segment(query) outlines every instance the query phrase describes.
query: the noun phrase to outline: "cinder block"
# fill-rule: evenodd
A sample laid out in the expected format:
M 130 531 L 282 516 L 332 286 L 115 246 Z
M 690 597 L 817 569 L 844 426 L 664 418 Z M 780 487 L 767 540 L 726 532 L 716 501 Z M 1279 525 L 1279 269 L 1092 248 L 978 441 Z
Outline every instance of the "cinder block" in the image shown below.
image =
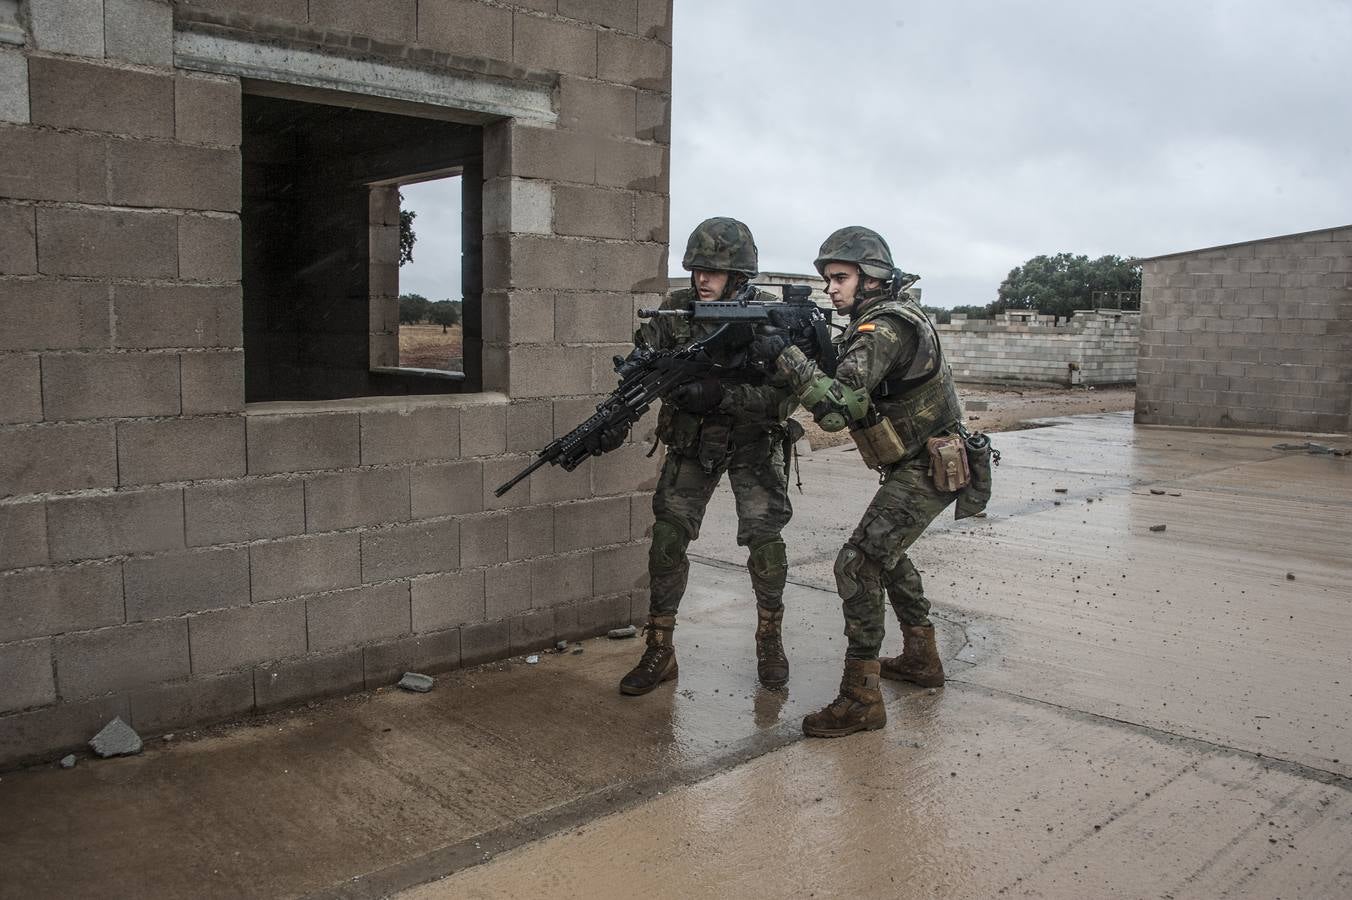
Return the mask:
M 225 675 L 157 685 L 132 692 L 130 696 L 131 717 L 129 723 L 144 737 L 194 725 L 214 723 L 240 717 L 252 711 L 254 700 L 253 674 L 249 670 Z
M 638 0 L 638 33 L 644 36 L 661 42 L 668 45 L 672 45 L 672 32 L 671 28 L 673 7 L 673 0 Z
M 532 564 L 527 561 L 488 569 L 485 573 L 485 617 L 490 620 L 504 619 L 532 608 Z
M 179 360 L 174 354 L 91 353 L 87 354 L 49 354 L 43 357 L 42 371 L 44 414 L 48 420 L 177 415 L 180 411 Z
M 48 562 L 45 503 L 40 502 L 0 504 L 0 570 L 39 565 Z
M 188 619 L 192 656 L 192 674 L 207 674 L 224 671 L 259 662 L 303 654 L 307 645 L 305 600 L 288 600 L 200 613 Z
M 37 215 L 39 269 L 43 274 L 138 278 L 174 278 L 178 270 L 176 216 L 164 213 L 116 211 L 97 209 L 38 208 Z
M 561 634 L 560 638 L 573 639 L 580 639 L 604 633 L 610 629 L 627 625 L 633 620 L 631 613 L 631 594 L 621 594 L 616 596 L 599 598 L 583 602 L 574 607 L 557 607 L 556 612 L 570 609 L 574 610 L 576 617 L 576 634 Z
M 0 203 L 0 274 L 33 274 L 37 272 L 36 223 L 35 207 Z M 0 54 L 0 78 L 3 74 L 4 54 Z
M 0 159 L 7 161 L 0 169 L 0 196 L 17 199 L 90 202 L 105 202 L 107 198 L 106 159 L 106 141 L 103 137 L 60 133 L 48 130 L 0 126 Z
M 216 478 L 239 477 L 245 475 L 245 423 L 241 417 L 227 418 L 201 418 L 127 422 L 118 423 L 118 453 L 120 484 L 134 485 Z
M 483 464 L 475 459 L 447 463 L 415 467 L 411 472 L 411 514 L 414 519 L 429 518 L 482 511 L 484 497 Z
M 649 459 L 647 445 L 634 442 L 593 461 L 593 482 L 592 493 L 601 496 L 639 491 L 651 491 L 655 489 L 661 466 L 655 457 Z
M 460 630 L 461 638 L 461 666 L 468 667 L 503 658 L 511 654 L 511 648 L 507 621 L 496 621 L 478 625 L 466 626 Z
M 548 183 L 520 178 L 501 177 L 489 180 L 483 186 L 484 234 L 513 233 L 551 234 L 553 194 Z
M 397 411 L 366 412 L 361 414 L 361 463 L 368 465 L 457 458 L 460 454 L 460 410 L 448 407 L 415 407 Z
M 551 646 L 557 639 L 556 618 L 554 609 L 542 609 L 528 611 L 514 616 L 508 620 L 511 654 L 516 655 Z
M 30 34 L 35 47 L 44 51 L 98 58 L 104 56 L 104 0 L 28 0 L 28 10 Z
M 637 98 L 637 117 L 636 134 L 639 139 L 666 145 L 671 143 L 671 99 L 669 94 L 640 91 Z
M 364 672 L 363 653 L 360 647 L 335 653 L 310 656 L 256 667 L 254 671 L 255 707 L 260 712 L 281 708 L 308 699 L 352 693 L 364 689 Z
M 509 353 L 513 396 L 521 398 L 584 394 L 590 394 L 592 387 L 591 352 L 587 347 L 531 346 L 512 347 Z
M 597 135 L 632 139 L 637 134 L 637 91 L 631 87 L 581 79 L 565 75 L 560 78 L 559 121 L 563 128 Z
M 556 340 L 562 342 L 627 342 L 633 334 L 629 294 L 580 294 L 570 293 L 559 295 L 554 315 Z M 605 357 L 604 366 L 607 378 L 607 390 L 613 387 L 616 379 L 610 354 Z
M 556 296 L 553 292 L 533 291 L 523 292 L 492 293 L 485 297 L 485 319 L 487 326 L 492 328 L 493 336 L 503 343 L 521 344 L 526 343 L 552 343 L 554 339 L 554 311 Z
M 66 59 L 31 56 L 29 64 L 31 116 L 33 122 L 54 127 L 118 133 L 139 137 L 173 138 L 174 133 L 174 84 L 172 76 L 118 68 Z
M 363 647 L 365 689 L 370 690 L 397 683 L 405 672 L 414 671 L 423 673 L 438 672 L 458 668 L 460 664 L 460 633 L 457 628 L 445 631 L 409 637 Z
M 666 284 L 667 249 L 664 245 L 646 244 L 617 243 L 604 245 L 605 252 L 598 254 L 598 263 L 594 274 L 595 284 L 594 289 L 600 291 L 618 291 L 645 293 L 662 289 Z
M 632 190 L 666 194 L 669 184 L 669 149 L 661 144 L 631 143 L 616 141 L 607 141 L 598 146 L 597 155 L 596 181 L 598 185 L 624 188 Z
M 568 472 L 559 467 L 550 466 L 536 472 L 529 480 L 529 502 L 533 505 L 581 499 L 591 495 L 591 474 L 592 460 L 589 459 L 572 472 Z
M 612 32 L 601 32 L 599 36 L 598 59 L 598 76 L 601 80 L 619 82 L 648 90 L 671 92 L 671 48 L 663 43 Z
M 628 239 L 632 233 L 633 213 L 633 198 L 631 194 L 580 186 L 556 185 L 554 189 L 554 231 L 559 234 L 619 239 Z
M 241 163 L 239 150 L 134 141 L 113 141 L 108 144 L 110 199 L 120 205 L 239 212 L 241 199 Z
M 409 470 L 402 468 L 374 468 L 311 476 L 306 479 L 306 530 L 310 532 L 329 531 L 357 526 L 406 521 L 410 514 L 410 485 Z
M 316 593 L 357 586 L 361 583 L 360 556 L 360 537 L 355 532 L 305 537 L 251 545 L 248 549 L 253 601 L 260 602 L 286 597 Z
M 500 404 L 467 406 L 460 410 L 460 452 L 462 456 L 489 456 L 502 454 L 506 448 L 506 426 L 508 405 Z
M 234 348 L 242 345 L 242 298 L 239 286 L 156 286 L 118 285 L 113 288 L 113 304 L 115 319 L 115 346 L 127 348 Z
M 648 559 L 649 545 L 645 543 L 632 543 L 598 550 L 593 555 L 593 568 L 594 588 L 596 595 L 610 595 L 648 588 Z
M 513 60 L 519 66 L 535 70 L 593 77 L 597 71 L 597 30 L 528 14 L 516 13 L 514 17 Z
M 460 625 L 482 623 L 486 618 L 485 595 L 485 572 L 478 570 L 440 574 L 417 578 L 411 583 L 412 613 L 412 628 L 415 633 L 434 632 Z
M 589 23 L 634 32 L 637 27 L 637 0 L 558 0 L 558 13 L 563 16 Z
M 492 514 L 461 519 L 460 534 L 460 565 L 466 568 L 506 562 L 508 555 L 508 522 L 506 514 Z
M 409 634 L 411 630 L 410 591 L 408 582 L 342 591 L 307 599 L 307 627 L 310 649 L 321 651 Z
M 241 251 L 240 222 L 237 217 L 182 216 L 178 221 L 179 278 L 184 280 L 237 283 L 241 276 Z
M 182 415 L 239 412 L 244 409 L 244 360 L 242 351 L 198 352 L 180 354 Z
M 459 568 L 459 527 L 457 519 L 423 522 L 362 533 L 362 562 L 363 580 L 370 583 L 415 575 L 451 571 Z
M 0 395 L 0 425 L 34 422 L 42 420 L 40 370 L 38 356 L 0 355 L 0 384 L 5 385 L 5 392 Z M 3 484 L 0 484 L 0 496 L 4 493 Z
M 116 624 L 124 621 L 121 564 L 115 562 L 22 572 L 0 576 L 0 643 Z
M 593 566 L 591 553 L 581 553 L 533 560 L 530 564 L 532 568 L 532 607 L 540 608 L 587 599 L 593 596 Z
M 228 5 L 231 12 L 264 23 L 269 21 L 302 24 L 307 22 L 307 0 L 229 0 Z M 190 19 L 194 18 L 194 6 L 208 7 L 218 12 L 222 5 L 221 0 L 183 0 L 177 6 L 177 15 Z
M 591 242 L 520 234 L 509 239 L 510 265 L 501 272 L 494 272 L 485 264 L 485 285 L 490 288 L 513 287 L 528 290 L 556 290 L 561 289 L 594 290 L 596 286 L 593 282 L 596 265 L 597 246 Z M 514 327 L 517 312 L 514 307 L 512 314 Z
M 506 452 L 535 452 L 542 448 L 553 439 L 553 413 L 552 404 L 547 401 L 531 401 L 527 402 L 513 402 L 507 409 L 507 425 Z
M 26 125 L 30 121 L 28 69 L 27 57 L 17 52 L 0 49 L 0 121 Z
M 204 77 L 179 72 L 175 82 L 175 135 L 178 141 L 238 147 L 241 141 L 241 112 L 240 85 L 237 79 L 221 79 Z
M 173 14 L 171 5 L 157 0 L 103 0 L 105 53 L 109 57 L 146 65 L 169 66 L 173 65 Z
M 65 751 L 85 749 L 88 740 L 115 716 L 130 717 L 126 696 L 112 696 L 78 703 L 62 703 L 26 713 L 0 717 L 0 762 L 6 766 L 27 762 L 50 761 Z
M 508 558 L 512 560 L 528 559 L 553 554 L 555 550 L 555 538 L 554 517 L 548 507 L 534 507 L 510 511 L 508 518 Z
M 152 489 L 120 492 L 99 496 L 53 498 L 48 501 L 47 513 L 50 554 L 54 560 L 91 559 L 129 553 L 146 553 L 181 548 L 184 544 L 182 493 L 179 489 Z
M 512 59 L 513 14 L 510 10 L 488 6 L 476 0 L 424 0 L 417 5 L 417 40 L 420 45 L 465 57 L 508 61 Z
M 563 504 L 554 507 L 555 530 L 555 545 L 557 552 L 585 549 L 628 541 L 630 533 L 629 502 L 627 496 L 600 500 L 592 500 Z
M 331 413 L 312 415 L 251 416 L 247 418 L 248 466 L 250 474 L 262 474 L 351 467 L 359 465 L 360 421 L 357 413 Z
M 502 497 L 497 497 L 494 493 L 497 486 L 503 484 L 533 461 L 527 456 L 518 456 L 485 460 L 483 464 L 483 474 L 484 488 L 482 508 L 486 510 L 500 510 L 521 507 L 529 504 L 529 480 L 520 483 Z
M 279 478 L 250 479 L 222 484 L 191 486 L 184 489 L 187 542 L 189 546 L 204 546 L 222 543 L 297 535 L 304 532 L 304 489 L 301 479 Z
M 652 507 L 652 493 L 631 497 L 631 540 L 643 540 L 650 537 L 654 519 L 654 515 Z
M 128 622 L 170 617 L 206 610 L 247 605 L 250 601 L 250 588 L 248 551 L 242 547 L 169 554 L 147 558 L 134 558 L 124 561 L 125 601 Z
M 49 638 L 36 641 L 0 644 L 0 714 L 56 702 L 57 697 L 52 662 L 52 642 Z
M 366 36 L 379 40 L 401 44 L 415 42 L 417 0 L 309 0 L 309 21 L 314 27 L 339 30 Z
M 85 633 L 56 637 L 53 647 L 59 692 L 63 699 L 82 699 L 125 688 L 185 677 L 189 674 L 188 624 L 183 618 L 124 625 Z
M 596 171 L 596 153 L 594 137 L 587 134 L 505 123 L 487 128 L 485 136 L 485 160 L 487 173 L 495 177 L 505 176 L 579 183 L 594 183 Z

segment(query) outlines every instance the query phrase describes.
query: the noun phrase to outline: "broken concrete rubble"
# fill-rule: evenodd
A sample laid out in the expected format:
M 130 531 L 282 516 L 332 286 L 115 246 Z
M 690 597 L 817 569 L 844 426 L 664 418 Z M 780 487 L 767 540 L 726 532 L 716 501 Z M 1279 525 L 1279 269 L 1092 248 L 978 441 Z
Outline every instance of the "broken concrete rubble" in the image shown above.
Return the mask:
M 138 754 L 143 750 L 143 744 L 139 735 L 119 717 L 115 717 L 93 738 L 88 742 L 90 747 L 99 757 L 106 758 Z
M 412 672 L 406 672 L 402 677 L 397 686 L 405 690 L 420 693 L 430 692 L 435 684 L 435 679 L 428 675 Z

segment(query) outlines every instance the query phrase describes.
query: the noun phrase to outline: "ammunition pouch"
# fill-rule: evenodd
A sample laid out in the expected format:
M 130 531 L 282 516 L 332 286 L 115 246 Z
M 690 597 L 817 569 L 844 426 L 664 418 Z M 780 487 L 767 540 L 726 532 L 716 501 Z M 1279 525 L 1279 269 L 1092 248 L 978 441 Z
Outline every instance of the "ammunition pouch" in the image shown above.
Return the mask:
M 930 438 L 926 443 L 930 465 L 930 474 L 937 490 L 947 493 L 957 492 L 967 487 L 971 478 L 964 439 L 958 435 L 945 435 Z
M 890 420 L 886 418 L 877 418 L 873 425 L 862 422 L 853 423 L 850 428 L 850 433 L 857 446 L 862 460 L 870 468 L 880 471 L 904 459 L 907 453 Z

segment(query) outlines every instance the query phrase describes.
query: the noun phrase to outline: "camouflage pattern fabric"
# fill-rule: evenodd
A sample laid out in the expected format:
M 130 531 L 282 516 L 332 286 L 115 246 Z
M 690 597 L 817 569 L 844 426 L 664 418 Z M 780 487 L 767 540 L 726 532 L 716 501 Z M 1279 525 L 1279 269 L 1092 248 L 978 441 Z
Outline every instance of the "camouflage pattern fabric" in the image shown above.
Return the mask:
M 891 278 L 894 265 L 890 249 L 884 238 L 876 232 L 863 226 L 847 226 L 832 233 L 822 244 L 814 264 L 820 274 L 824 275 L 825 264 L 833 261 L 855 263 L 865 275 L 885 281 Z
M 736 272 L 753 278 L 758 272 L 758 251 L 749 228 L 743 223 L 735 219 L 724 217 L 714 217 L 706 220 L 696 227 L 689 237 L 682 264 L 687 271 L 695 269 Z

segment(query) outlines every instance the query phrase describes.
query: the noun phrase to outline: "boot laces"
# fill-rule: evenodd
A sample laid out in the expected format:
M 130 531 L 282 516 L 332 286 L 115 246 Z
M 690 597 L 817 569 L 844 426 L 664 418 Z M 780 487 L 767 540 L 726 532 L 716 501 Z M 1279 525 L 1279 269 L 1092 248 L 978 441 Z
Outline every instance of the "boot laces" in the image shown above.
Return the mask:
M 775 632 L 758 635 L 756 640 L 758 656 L 764 660 L 778 662 L 786 659 L 781 636 Z

